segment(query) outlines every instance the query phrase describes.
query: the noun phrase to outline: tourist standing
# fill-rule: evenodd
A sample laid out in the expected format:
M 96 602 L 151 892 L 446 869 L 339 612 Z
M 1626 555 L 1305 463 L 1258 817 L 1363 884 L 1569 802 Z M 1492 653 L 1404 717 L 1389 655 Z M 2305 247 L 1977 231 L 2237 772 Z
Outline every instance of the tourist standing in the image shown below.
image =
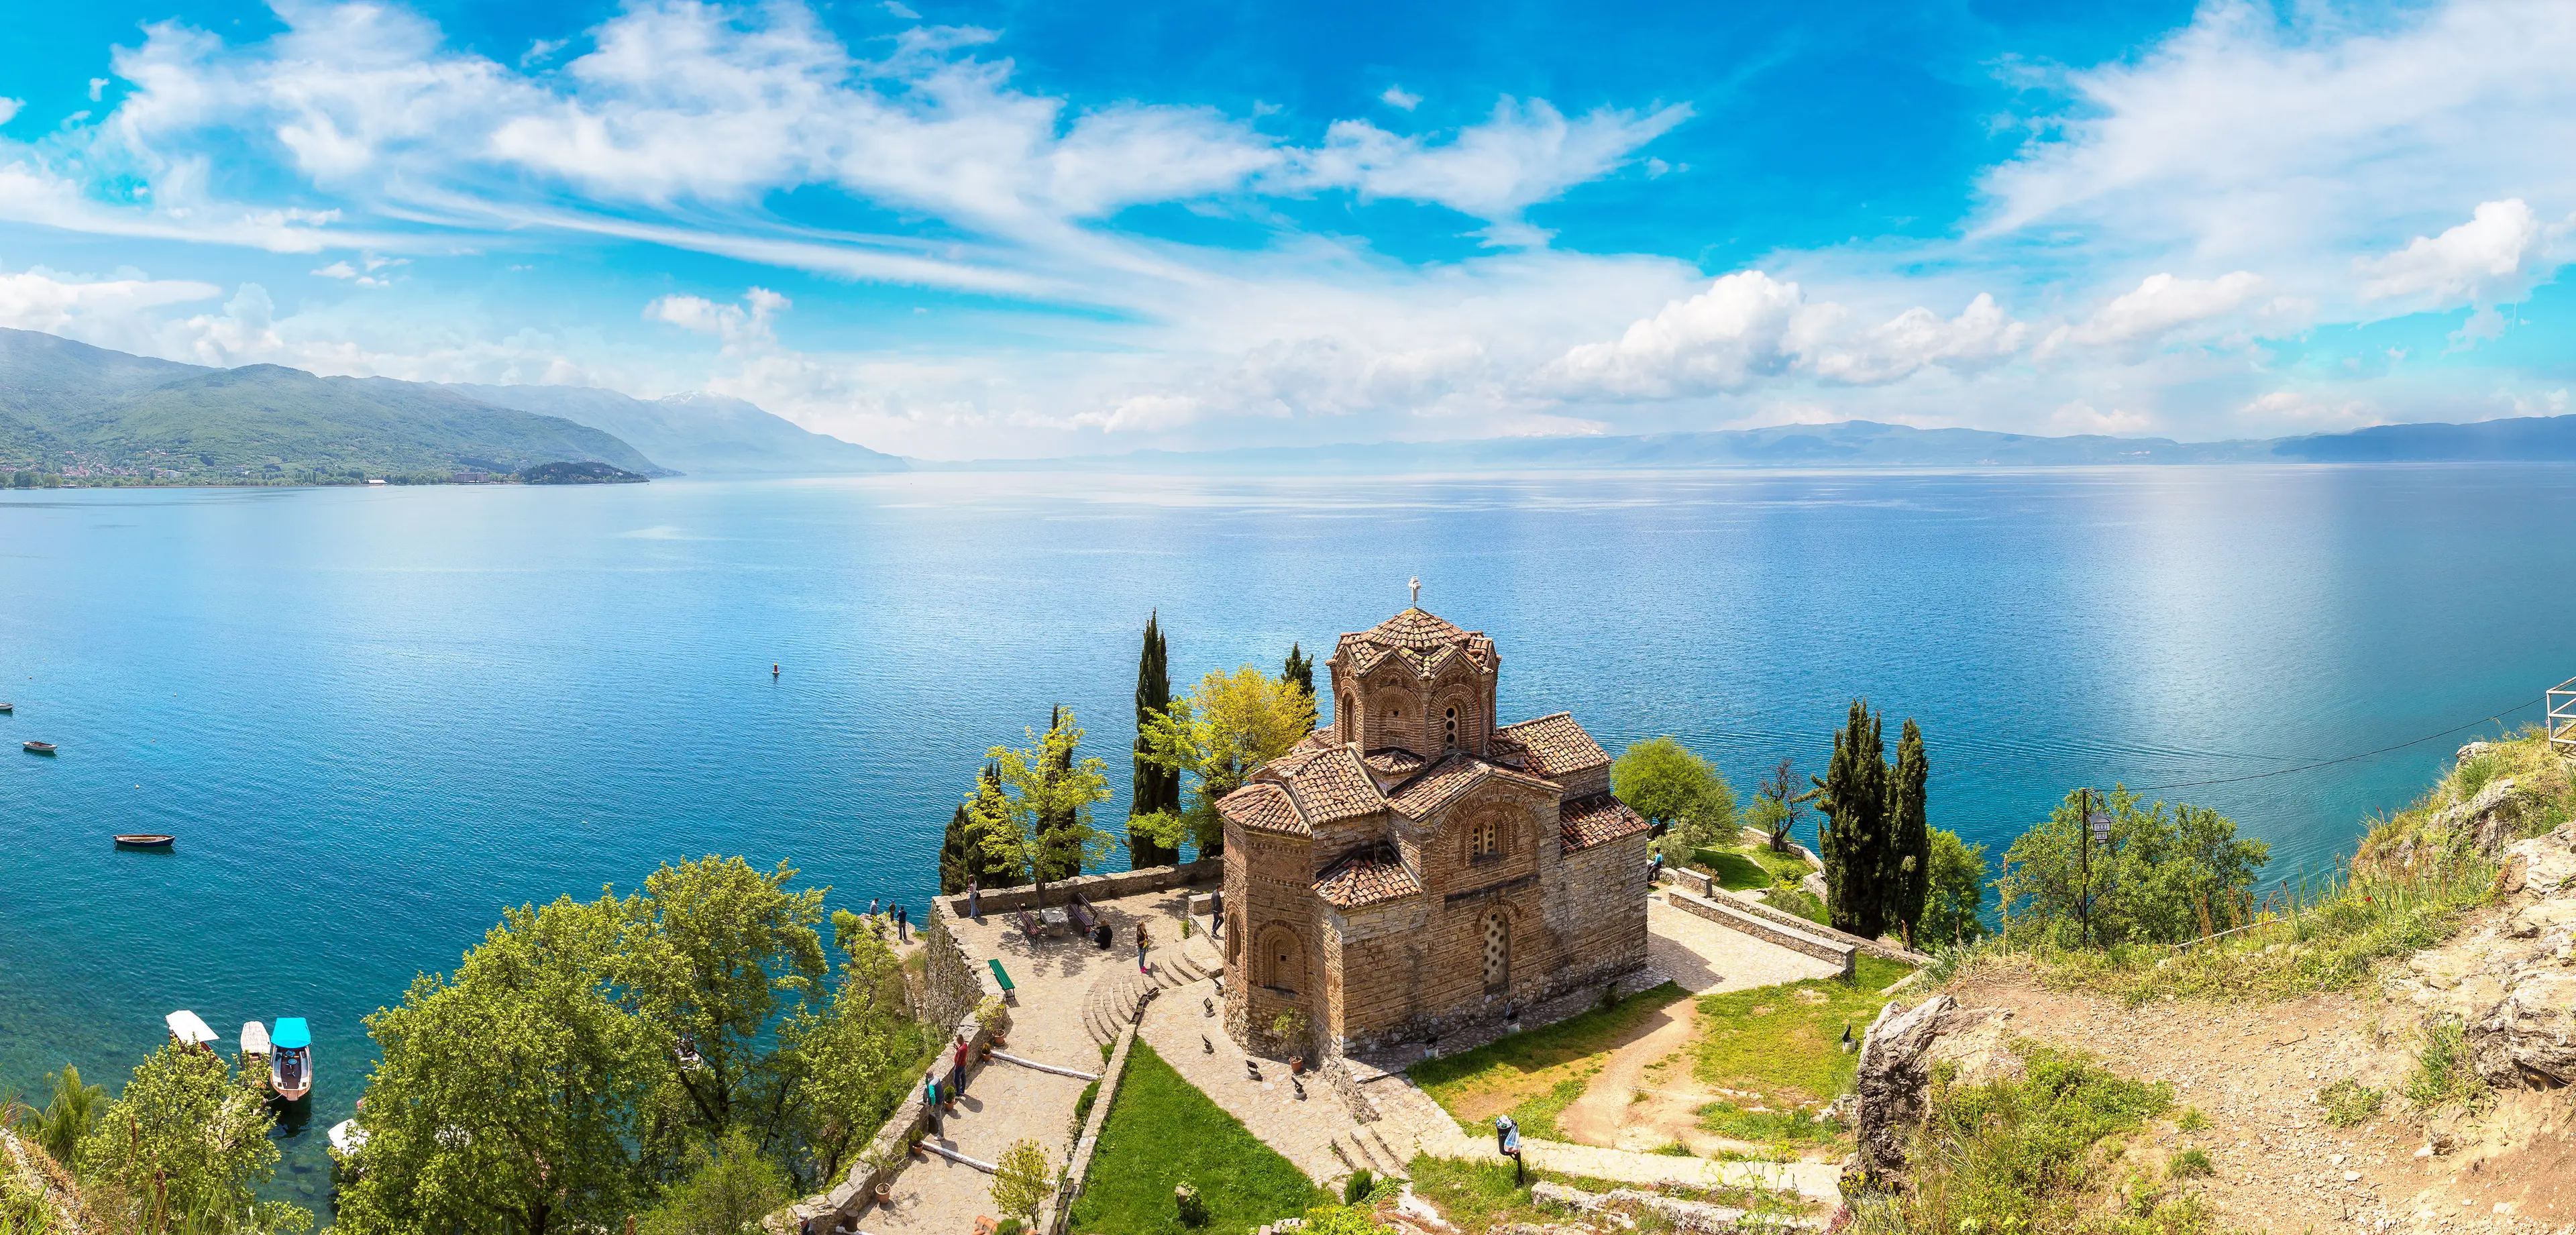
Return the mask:
M 940 1110 L 940 1095 L 938 1083 L 934 1075 L 925 1075 L 924 1088 L 924 1105 L 925 1120 L 928 1130 L 935 1135 L 941 1131 Z
M 968 915 L 970 919 L 979 923 L 983 920 L 980 912 L 979 891 L 979 878 L 971 877 L 968 892 Z
M 908 943 L 908 911 L 904 906 L 898 905 L 893 908 L 899 935 L 899 943 Z
M 966 1081 L 970 1049 L 969 1038 L 961 1033 L 956 1036 L 953 1052 L 953 1062 L 956 1079 L 955 1087 L 962 1094 Z
M 867 912 L 867 916 L 872 919 L 877 917 L 880 912 L 880 908 L 881 898 L 872 898 Z
M 1223 909 L 1222 890 L 1221 886 L 1211 894 L 1211 917 L 1209 932 L 1212 941 L 1220 936 Z
M 1147 957 L 1150 941 L 1146 925 L 1141 921 L 1136 925 L 1135 937 L 1138 953 L 1139 973 L 1148 972 Z

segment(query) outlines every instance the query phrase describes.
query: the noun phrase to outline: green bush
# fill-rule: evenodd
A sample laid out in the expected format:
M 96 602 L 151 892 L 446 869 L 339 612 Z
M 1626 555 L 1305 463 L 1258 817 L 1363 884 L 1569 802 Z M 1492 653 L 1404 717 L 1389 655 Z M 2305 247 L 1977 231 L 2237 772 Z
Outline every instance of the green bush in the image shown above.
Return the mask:
M 2172 1156 L 2167 1165 L 2167 1176 L 2174 1179 L 2205 1178 L 2214 1174 L 2214 1167 L 2205 1151 L 2198 1148 L 2186 1148 Z
M 1210 1215 L 1205 1201 L 1195 1186 L 1185 1182 L 1175 1186 L 1174 1195 L 1176 1217 L 1182 1225 L 1193 1228 L 1203 1227 L 1208 1223 Z
M 2124 943 L 2180 943 L 2253 919 L 2250 890 L 2269 853 L 2265 842 L 2237 839 L 2235 823 L 2209 809 L 2142 801 L 2126 788 L 2115 788 L 2109 795 L 2090 794 L 2094 807 L 2113 817 L 2107 842 L 2091 843 L 2081 794 L 2070 794 L 2051 816 L 2015 840 L 2005 854 L 1999 887 L 2011 933 L 2019 942 L 2073 946 L 2085 943 L 2088 916 L 2091 945 L 2104 947 Z
M 1860 1231 L 1877 1233 L 2030 1232 L 2081 1230 L 2080 1206 L 2115 1153 L 2094 1157 L 2097 1144 L 2136 1131 L 2171 1108 L 2171 1087 L 2124 1079 L 2077 1055 L 2025 1045 L 2025 1076 L 1962 1087 L 1937 1077 L 1926 1120 L 1914 1136 L 1910 1151 L 1916 1186 L 1909 1192 L 1875 1194 L 1854 1209 Z M 2155 1193 L 2132 1194 L 2130 1205 L 2152 1219 L 2172 1209 Z
M 2356 1080 L 2347 1078 L 2326 1087 L 2318 1093 L 2317 1100 L 2325 1109 L 2325 1122 L 2336 1127 L 2353 1127 L 2368 1121 L 2379 1113 L 2384 1096 L 2380 1091 L 2362 1085 Z
M 1365 1167 L 1354 1171 L 1345 1181 L 1343 1191 L 1344 1205 L 1355 1205 L 1367 1199 L 1372 1192 L 1375 1182 L 1373 1173 Z
M 2186 1107 L 2177 1117 L 2175 1122 L 2178 1129 L 2187 1133 L 2205 1130 L 2209 1124 L 2206 1116 L 2196 1107 Z
M 2455 1104 L 2469 1111 L 2483 1110 L 2493 1096 L 2477 1073 L 2465 1044 L 2463 1022 L 2451 1017 L 2432 1017 L 2423 1028 L 2423 1046 L 2416 1069 L 2404 1090 L 2409 1101 L 2420 1112 Z

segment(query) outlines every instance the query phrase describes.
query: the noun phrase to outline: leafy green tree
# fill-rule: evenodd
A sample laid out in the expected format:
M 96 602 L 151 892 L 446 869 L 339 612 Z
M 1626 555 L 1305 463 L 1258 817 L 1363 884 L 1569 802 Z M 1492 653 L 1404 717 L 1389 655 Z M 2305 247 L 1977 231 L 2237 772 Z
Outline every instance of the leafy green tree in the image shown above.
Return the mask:
M 1888 812 L 1889 847 L 1885 883 L 1888 899 L 1886 914 L 1902 927 L 1908 948 L 1914 947 L 1916 927 L 1923 915 L 1930 886 L 1932 859 L 1926 795 L 1928 763 L 1919 726 L 1910 718 L 1903 724 L 1896 762 L 1889 781 Z
M 2250 918 L 2250 892 L 2269 853 L 2265 842 L 2236 838 L 2236 824 L 2214 811 L 2182 804 L 2142 803 L 2132 791 L 2117 787 L 2107 795 L 2088 791 L 2071 792 L 2050 817 L 2015 840 L 2005 853 L 1999 891 L 2014 938 L 2066 946 L 2082 942 L 2088 933 L 2096 945 L 2182 942 Z M 2086 799 L 2112 817 L 2108 841 L 2093 844 L 2084 814 Z
M 1313 699 L 1282 679 L 1272 678 L 1250 664 L 1231 672 L 1210 671 L 1195 690 L 1149 721 L 1146 732 L 1149 760 L 1193 780 L 1192 792 L 1185 814 L 1138 821 L 1176 845 L 1185 832 L 1201 859 L 1222 853 L 1223 827 L 1214 804 L 1247 782 L 1260 767 L 1283 754 L 1312 732 Z
M 1173 864 L 1179 857 L 1177 848 L 1157 840 L 1155 835 L 1139 830 L 1133 821 L 1143 817 L 1177 815 L 1181 806 L 1180 774 L 1151 760 L 1147 733 L 1151 718 L 1167 711 L 1171 704 L 1167 641 L 1159 629 L 1159 611 L 1151 614 L 1144 632 L 1135 695 L 1137 735 L 1134 748 L 1132 789 L 1127 833 L 1131 867 L 1140 868 Z
M 1731 841 L 1736 828 L 1734 792 L 1714 766 L 1669 735 L 1631 744 L 1612 764 L 1612 787 L 1618 799 L 1660 827 L 1679 827 L 1677 839 L 1687 848 Z
M 973 846 L 969 838 L 970 819 L 965 804 L 959 802 L 945 831 L 939 861 L 940 892 L 943 896 L 966 892 L 970 878 L 980 870 L 979 847 Z
M 1285 661 L 1280 681 L 1294 687 L 1303 694 L 1305 701 L 1305 727 L 1308 732 L 1313 732 L 1318 719 L 1312 657 L 1302 653 L 1301 644 L 1292 642 L 1292 648 Z
M 771 1149 L 785 1161 L 798 1190 L 812 1190 L 842 1176 L 885 1116 L 910 1088 L 913 1067 L 926 1045 L 926 1031 L 909 1016 L 900 962 L 880 933 L 870 930 L 858 915 L 845 910 L 833 914 L 834 944 L 844 954 L 831 998 L 820 1007 L 801 1008 L 782 1026 L 775 1067 L 779 1080 L 776 1124 Z
M 168 1042 L 137 1066 L 120 1093 L 74 1152 L 90 1203 L 122 1231 L 162 1233 L 211 1216 L 225 1229 L 301 1231 L 312 1225 L 311 1213 L 287 1203 L 258 1201 L 254 1189 L 272 1178 L 281 1154 L 268 1136 L 273 1122 L 254 1077 L 238 1077 L 210 1050 Z
M 364 1172 L 340 1193 L 339 1227 L 352 1235 L 419 1235 L 506 1230 L 522 1235 L 616 1229 L 654 1185 L 646 1146 L 658 1140 L 655 1115 L 676 1113 L 667 1037 L 611 997 L 616 951 L 631 922 L 622 904 L 606 897 L 585 904 L 562 898 L 541 908 L 516 907 L 465 956 L 453 977 L 419 976 L 400 1005 L 367 1018 L 381 1055 L 358 1122 L 367 1134 Z
M 77 1146 L 96 1129 L 106 1104 L 104 1087 L 84 1084 L 77 1067 L 68 1065 L 60 1072 L 46 1076 L 52 1093 L 47 1106 L 35 1115 L 29 1130 L 34 1140 L 55 1162 L 67 1168 L 74 1165 Z
M 1880 721 L 1863 700 L 1852 701 L 1845 727 L 1835 735 L 1833 755 L 1825 777 L 1814 779 L 1817 804 L 1824 817 L 1819 855 L 1824 867 L 1832 927 L 1875 940 L 1886 930 L 1888 852 L 1891 848 L 1887 816 L 1889 770 L 1884 760 Z
M 1986 935 L 1982 914 L 1985 879 L 1985 846 L 1969 846 L 1956 833 L 1941 829 L 1929 830 L 1929 887 L 1916 937 L 1920 947 L 1933 948 L 1970 943 Z
M 634 1228 L 638 1235 L 760 1235 L 760 1219 L 793 1201 L 785 1171 L 763 1158 L 747 1132 L 737 1129 L 727 1134 L 713 1151 L 694 1149 L 687 1177 L 669 1189 L 661 1203 L 641 1216 Z
M 998 791 L 991 795 L 980 794 L 969 802 L 970 814 L 983 830 L 981 843 L 990 859 L 1032 872 L 1040 905 L 1044 903 L 1048 871 L 1078 871 L 1105 858 L 1112 838 L 1091 824 L 1091 806 L 1109 797 L 1103 761 L 1096 757 L 1074 758 L 1083 734 L 1072 713 L 1058 708 L 1046 733 L 1027 732 L 1030 743 L 1024 750 L 995 745 L 987 754 L 998 770 Z
M 624 920 L 609 973 L 620 1001 L 646 1024 L 659 1072 L 685 1100 L 681 1117 L 703 1139 L 712 1140 L 767 1113 L 778 1079 L 765 1068 L 774 1022 L 818 995 L 829 966 L 817 927 L 823 916 L 823 889 L 791 891 L 784 885 L 796 872 L 783 863 L 764 873 L 740 858 L 710 857 L 661 868 L 646 878 L 643 890 L 619 903 Z
M 1019 1218 L 1025 1224 L 1035 1224 L 1039 1210 L 1054 1192 L 1054 1183 L 1046 1150 L 1035 1140 L 1023 1139 L 1010 1146 L 1000 1157 L 990 1190 L 991 1200 L 1007 1215 Z
M 1792 758 L 1783 757 L 1769 776 L 1759 783 L 1754 802 L 1747 814 L 1746 823 L 1767 833 L 1769 849 L 1784 854 L 1790 852 L 1794 841 L 1794 829 L 1802 819 L 1811 794 L 1800 792 Z

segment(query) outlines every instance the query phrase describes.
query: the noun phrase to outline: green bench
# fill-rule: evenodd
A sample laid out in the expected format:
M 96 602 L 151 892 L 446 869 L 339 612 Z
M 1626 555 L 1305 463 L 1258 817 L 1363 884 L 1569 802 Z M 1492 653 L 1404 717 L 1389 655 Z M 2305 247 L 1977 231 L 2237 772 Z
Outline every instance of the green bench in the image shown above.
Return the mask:
M 998 958 L 988 958 L 987 962 L 1006 1000 L 1014 1000 L 1015 984 L 1004 968 Z

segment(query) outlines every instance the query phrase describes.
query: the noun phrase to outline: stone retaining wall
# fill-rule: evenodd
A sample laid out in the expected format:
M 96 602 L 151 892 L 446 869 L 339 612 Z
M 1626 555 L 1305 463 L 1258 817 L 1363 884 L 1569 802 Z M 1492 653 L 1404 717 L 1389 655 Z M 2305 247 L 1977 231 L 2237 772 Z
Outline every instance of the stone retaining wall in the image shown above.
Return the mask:
M 939 1041 L 944 1045 L 921 1072 L 915 1074 L 906 1097 L 892 1112 L 838 1186 L 805 1199 L 764 1221 L 764 1227 L 777 1235 L 829 1232 L 844 1219 L 854 1219 L 872 1200 L 876 1184 L 891 1181 L 911 1161 L 908 1148 L 915 1137 L 927 1132 L 925 1083 L 951 1065 L 948 1045 L 963 1033 L 977 1052 L 990 1043 L 992 1035 L 974 1017 L 985 997 L 1003 994 L 987 968 L 968 961 L 948 925 L 954 919 L 943 902 L 933 901 L 930 921 L 924 925 L 927 998 L 924 1026 L 945 1026 Z M 881 1172 L 869 1164 L 870 1156 L 884 1156 L 893 1164 Z M 1012 1022 L 1007 1005 L 995 1028 L 1007 1034 Z
M 1063 906 L 1076 891 L 1095 902 L 1199 883 L 1216 884 L 1224 877 L 1221 857 L 1189 863 L 1075 877 L 1046 884 L 1046 903 L 1050 906 Z M 1037 890 L 1033 884 L 980 892 L 980 909 L 986 914 L 1038 907 Z M 938 903 L 960 918 L 967 916 L 968 898 L 960 894 L 942 897 Z
M 1713 889 L 1708 899 L 1764 918 L 1785 927 L 1849 946 L 1872 955 L 1913 965 L 1927 965 L 1933 958 L 1883 941 L 1868 939 L 1813 922 L 1761 902 L 1724 889 Z
M 1676 887 L 1667 892 L 1668 901 L 1677 907 L 1720 925 L 1804 954 L 1838 964 L 1844 977 L 1854 974 L 1857 949 L 1853 946 L 1775 922 L 1766 917 L 1741 911 L 1733 905 L 1698 896 Z
M 1063 1182 L 1049 1203 L 1049 1212 L 1042 1214 L 1037 1230 L 1045 1235 L 1061 1235 L 1075 1202 L 1081 1194 L 1106 1119 L 1113 1104 L 1138 1031 L 1137 1024 L 1132 1021 L 1122 1030 L 1100 1081 L 1100 1086 L 1069 1160 Z

